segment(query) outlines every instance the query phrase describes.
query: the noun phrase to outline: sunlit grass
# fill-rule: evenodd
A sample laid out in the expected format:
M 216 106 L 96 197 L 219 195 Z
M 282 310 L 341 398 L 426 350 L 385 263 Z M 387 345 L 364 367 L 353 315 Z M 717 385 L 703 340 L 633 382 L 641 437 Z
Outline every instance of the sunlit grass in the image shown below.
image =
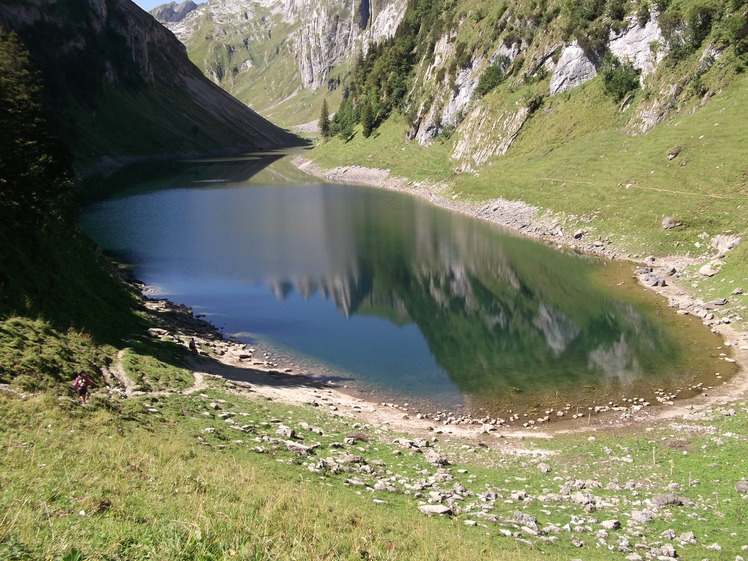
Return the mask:
M 454 464 L 447 470 L 474 493 L 496 488 L 504 498 L 521 491 L 535 500 L 498 500 L 495 508 L 500 524 L 464 525 L 471 515 L 429 519 L 418 511 L 419 499 L 411 494 L 376 492 L 345 482 L 356 474 L 314 473 L 307 468 L 330 454 L 331 444 L 355 433 L 362 440 L 350 450 L 364 457 L 367 465 L 381 465 L 398 478 L 417 480 L 425 469 L 433 471 L 419 454 L 400 453 L 391 440 L 396 436 L 310 407 L 293 407 L 270 401 L 227 395 L 215 381 L 207 396 L 166 396 L 110 402 L 97 395 L 86 408 L 47 393 L 26 401 L 0 396 L 0 444 L 3 453 L 0 468 L 0 559 L 5 548 L 21 543 L 35 560 L 80 551 L 84 559 L 425 559 L 491 558 L 502 559 L 610 559 L 611 550 L 596 545 L 593 534 L 584 535 L 586 546 L 580 550 L 569 544 L 569 533 L 557 534 L 558 540 L 530 545 L 498 532 L 517 510 L 536 517 L 540 525 L 563 525 L 574 519 L 618 519 L 626 526 L 632 510 L 645 507 L 648 499 L 677 482 L 677 495 L 697 501 L 700 509 L 673 507 L 646 527 L 647 536 L 655 536 L 672 527 L 678 534 L 693 530 L 702 545 L 720 542 L 723 552 L 710 552 L 710 559 L 731 559 L 743 544 L 745 521 L 734 483 L 744 475 L 745 404 L 734 404 L 731 415 L 718 410 L 704 420 L 680 423 L 693 429 L 654 425 L 645 430 L 622 428 L 588 434 L 557 435 L 553 440 L 526 440 L 518 448 L 538 452 L 518 455 L 495 449 L 495 436 L 483 435 L 484 446 L 440 436 L 440 444 Z M 305 433 L 305 444 L 320 443 L 318 454 L 302 458 L 270 443 L 278 422 L 297 427 L 303 420 L 321 429 L 323 434 Z M 589 481 L 588 491 L 611 504 L 592 515 L 579 504 L 536 499 L 539 495 L 557 492 L 565 482 Z M 255 429 L 249 435 L 230 429 L 207 404 L 214 400 Z M 537 469 L 540 460 L 551 464 L 549 473 Z M 216 427 L 215 433 L 205 434 L 204 427 Z M 610 544 L 619 537 L 611 532 Z
M 291 454 L 262 454 L 227 442 L 227 449 L 200 444 L 196 421 L 180 422 L 179 415 L 195 415 L 204 407 L 198 398 L 178 401 L 179 412 L 162 401 L 163 417 L 146 416 L 144 408 L 129 422 L 94 402 L 90 408 L 60 407 L 51 399 L 41 397 L 25 402 L 2 400 L 3 493 L 0 497 L 3 513 L 0 543 L 12 539 L 32 546 L 40 558 L 79 548 L 87 559 L 105 559 L 120 556 L 130 559 L 214 559 L 234 557 L 256 559 L 437 559 L 460 552 L 503 551 L 507 559 L 527 559 L 527 553 L 511 554 L 518 547 L 510 541 L 498 543 L 481 533 L 476 535 L 450 521 L 426 519 L 404 495 L 388 497 L 384 504 L 373 504 L 371 494 L 343 485 L 340 477 L 328 479 L 309 472 Z M 272 412 L 281 414 L 289 408 L 274 406 Z

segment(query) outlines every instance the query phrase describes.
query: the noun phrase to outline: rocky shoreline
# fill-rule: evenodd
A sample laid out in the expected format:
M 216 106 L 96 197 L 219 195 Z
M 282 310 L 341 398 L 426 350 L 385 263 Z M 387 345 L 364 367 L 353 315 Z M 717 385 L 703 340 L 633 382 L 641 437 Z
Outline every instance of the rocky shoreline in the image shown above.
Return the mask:
M 333 183 L 357 184 L 405 192 L 422 198 L 435 205 L 493 223 L 542 242 L 607 259 L 624 259 L 640 265 L 635 274 L 639 283 L 668 301 L 668 305 L 679 315 L 692 315 L 700 319 L 704 325 L 723 339 L 726 350 L 723 359 L 738 365 L 739 370 L 731 380 L 718 387 L 709 387 L 708 391 L 675 407 L 672 400 L 659 400 L 669 406 L 645 409 L 639 404 L 610 407 L 603 406 L 589 412 L 593 414 L 612 413 L 616 423 L 637 418 L 670 417 L 718 403 L 722 404 L 748 395 L 748 332 L 737 330 L 734 322 L 744 321 L 737 311 L 748 309 L 745 305 L 732 306 L 727 300 L 704 301 L 694 296 L 677 284 L 681 271 L 685 266 L 703 263 L 702 269 L 710 266 L 738 243 L 739 239 L 725 240 L 718 236 L 713 240 L 714 256 L 701 260 L 679 256 L 656 259 L 651 256 L 645 258 L 624 254 L 609 240 L 592 239 L 590 229 L 580 228 L 571 233 L 565 232 L 561 224 L 564 218 L 522 202 L 498 198 L 481 205 L 474 205 L 449 196 L 447 184 L 418 183 L 402 178 L 391 176 L 390 170 L 369 168 L 357 165 L 343 166 L 325 170 L 310 160 L 297 155 L 293 160 L 294 165 L 306 173 Z M 548 421 L 543 417 L 524 427 L 537 428 L 537 423 Z M 743 289 L 733 291 L 733 299 L 742 297 Z M 580 415 L 587 418 L 586 425 L 591 425 L 588 415 Z M 663 223 L 663 229 L 670 225 Z
M 350 431 L 332 444 L 320 444 L 322 434 L 331 437 L 308 417 L 285 424 L 281 417 L 246 425 L 249 415 L 240 405 L 199 395 L 207 408 L 206 424 L 196 440 L 217 453 L 232 447 L 249 447 L 255 452 L 302 465 L 301 469 L 325 479 L 326 485 L 342 484 L 380 504 L 387 504 L 395 494 L 412 496 L 421 515 L 448 517 L 454 522 L 483 531 L 497 531 L 497 537 L 535 548 L 569 544 L 583 552 L 600 548 L 628 561 L 641 561 L 729 551 L 727 530 L 715 533 L 704 530 L 709 511 L 722 518 L 728 503 L 748 498 L 746 478 L 730 480 L 731 492 L 715 505 L 710 494 L 700 492 L 709 482 L 673 474 L 671 459 L 669 479 L 665 461 L 646 451 L 615 444 L 606 434 L 578 439 L 593 444 L 598 437 L 607 454 L 597 466 L 587 464 L 584 456 L 576 456 L 571 464 L 550 440 L 564 432 L 596 431 L 610 425 L 588 418 L 558 425 L 554 432 L 488 425 L 477 420 L 419 418 L 405 405 L 371 403 L 353 398 L 321 381 L 295 373 L 269 353 L 226 337 L 210 323 L 194 316 L 190 308 L 157 298 L 146 298 L 143 305 L 161 327 L 149 329 L 150 336 L 186 345 L 194 337 L 200 349 L 190 362 L 197 384 L 182 394 L 204 391 L 211 385 L 199 383 L 211 377 L 228 393 L 250 398 L 255 395 L 283 403 L 314 406 L 327 410 L 331 416 L 345 418 Z M 691 451 L 704 454 L 703 448 L 717 449 L 726 443 L 746 438 L 712 425 L 718 419 L 746 413 L 745 402 L 722 407 L 716 400 L 704 398 L 700 406 L 642 409 L 614 427 L 671 416 L 671 420 L 658 430 L 647 425 L 645 441 L 658 442 L 659 435 L 672 433 L 658 444 L 688 454 L 691 437 L 704 434 L 708 444 Z M 490 461 L 517 467 L 515 478 L 486 483 L 469 468 Z M 405 454 L 419 458 L 423 469 L 411 476 L 380 458 L 383 454 L 396 458 Z M 373 446 L 367 438 L 371 431 L 382 440 Z M 158 415 L 158 407 L 145 401 L 148 411 Z M 725 402 L 739 397 L 729 392 Z M 748 551 L 748 544 L 740 544 L 741 552 Z M 735 550 L 733 559 L 742 559 Z
M 449 434 L 470 439 L 479 435 L 548 437 L 551 432 L 592 430 L 661 418 L 691 418 L 702 410 L 745 396 L 748 391 L 748 333 L 738 333 L 730 322 L 719 320 L 710 307 L 669 283 L 659 282 L 641 282 L 669 300 L 678 313 L 699 315 L 714 331 L 722 336 L 733 355 L 724 359 L 739 364 L 740 370 L 730 381 L 686 402 L 674 402 L 671 395 L 657 399 L 665 406 L 649 407 L 656 404 L 637 398 L 624 403 L 599 406 L 572 413 L 571 409 L 547 412 L 537 418 L 514 416 L 509 418 L 475 417 L 450 411 L 424 411 L 407 403 L 375 402 L 352 396 L 347 388 L 317 375 L 302 373 L 293 358 L 275 354 L 273 350 L 246 344 L 225 335 L 211 323 L 193 315 L 191 308 L 150 296 L 147 286 L 137 286 L 144 296 L 144 304 L 156 321 L 165 327 L 149 331 L 152 336 L 177 342 L 185 346 L 194 338 L 202 355 L 192 360 L 190 366 L 196 374 L 219 376 L 238 391 L 256 392 L 269 398 L 291 403 L 308 403 L 325 406 L 337 414 L 345 414 L 360 420 L 418 435 Z M 537 220 L 538 209 L 520 202 L 498 200 L 478 208 L 440 195 L 441 186 L 409 185 L 404 179 L 390 178 L 388 170 L 373 170 L 355 165 L 324 172 L 306 160 L 298 158 L 293 162 L 304 171 L 334 182 L 353 183 L 407 191 L 446 208 L 492 221 L 535 238 L 612 259 L 620 257 L 612 245 L 578 241 L 577 236 L 565 237 L 556 230 L 557 222 L 547 215 Z M 637 273 L 642 281 L 665 274 L 661 263 L 656 270 L 650 258 Z

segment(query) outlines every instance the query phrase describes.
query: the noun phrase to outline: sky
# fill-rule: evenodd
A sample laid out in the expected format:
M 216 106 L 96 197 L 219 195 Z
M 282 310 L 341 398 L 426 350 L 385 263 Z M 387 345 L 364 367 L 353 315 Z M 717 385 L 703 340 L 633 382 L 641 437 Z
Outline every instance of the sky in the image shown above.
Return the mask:
M 156 7 L 171 2 L 172 0 L 133 0 L 136 4 L 146 11 L 150 11 Z M 193 0 L 195 3 L 199 4 L 206 0 Z M 185 0 L 173 0 L 180 3 Z

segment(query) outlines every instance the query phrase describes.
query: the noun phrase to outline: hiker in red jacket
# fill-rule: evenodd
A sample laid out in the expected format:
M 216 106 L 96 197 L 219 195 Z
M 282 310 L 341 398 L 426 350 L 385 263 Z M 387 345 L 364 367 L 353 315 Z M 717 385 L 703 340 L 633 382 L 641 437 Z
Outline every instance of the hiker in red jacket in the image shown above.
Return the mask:
M 92 382 L 83 372 L 79 372 L 74 381 L 73 385 L 77 392 L 81 402 L 81 405 L 86 405 L 88 398 L 88 388 L 94 386 Z

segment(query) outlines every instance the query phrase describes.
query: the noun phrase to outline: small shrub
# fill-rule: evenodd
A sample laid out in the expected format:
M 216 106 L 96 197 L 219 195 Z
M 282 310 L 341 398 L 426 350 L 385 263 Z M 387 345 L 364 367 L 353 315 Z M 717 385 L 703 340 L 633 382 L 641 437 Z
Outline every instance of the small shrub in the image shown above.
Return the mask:
M 701 73 L 696 73 L 691 81 L 689 85 L 689 89 L 692 95 L 698 97 L 702 97 L 707 93 L 707 88 L 703 82 Z
M 510 48 L 514 44 L 520 42 L 520 35 L 514 28 L 508 29 L 503 38 L 503 43 L 505 47 Z
M 669 46 L 672 48 L 675 42 L 679 40 L 680 30 L 683 25 L 683 20 L 681 14 L 677 11 L 666 11 L 660 15 L 658 22 L 662 33 Z
M 584 28 L 576 31 L 574 36 L 580 46 L 588 56 L 592 58 L 603 52 L 606 47 L 609 35 L 610 29 L 608 25 L 601 21 L 596 21 Z
M 602 59 L 600 73 L 602 75 L 605 92 L 613 98 L 616 102 L 620 102 L 628 93 L 639 87 L 639 77 L 640 71 L 627 61 L 623 63 L 615 57 L 612 53 L 608 52 Z
M 0 561 L 25 561 L 38 558 L 31 549 L 25 544 L 13 538 L 0 544 Z
M 637 21 L 640 27 L 644 27 L 648 23 L 651 18 L 649 7 L 646 3 L 641 3 L 636 13 Z
M 535 96 L 531 96 L 526 99 L 526 106 L 529 110 L 529 114 L 535 113 L 542 105 L 544 100 L 544 96 L 540 95 Z
M 455 63 L 457 67 L 462 68 L 466 68 L 470 66 L 472 58 L 471 51 L 464 42 L 457 42 L 455 50 Z
M 626 15 L 626 4 L 625 0 L 608 0 L 606 7 L 606 11 L 608 16 L 615 21 L 622 22 Z
M 502 82 L 504 78 L 504 72 L 498 64 L 493 64 L 486 68 L 486 69 L 480 77 L 476 90 L 476 94 L 480 97 L 482 97 L 492 90 Z
M 496 12 L 496 13 L 495 17 L 497 21 L 501 19 L 505 13 L 509 6 L 505 3 L 501 3 L 503 4 L 500 4 Z
M 746 38 L 748 34 L 748 23 L 744 17 L 737 14 L 733 14 L 723 20 L 722 27 L 725 32 L 727 40 L 731 43 L 736 43 Z
M 688 45 L 693 48 L 697 48 L 703 41 L 710 32 L 714 17 L 714 8 L 709 5 L 701 3 L 696 3 L 688 9 L 685 20 L 685 39 Z

